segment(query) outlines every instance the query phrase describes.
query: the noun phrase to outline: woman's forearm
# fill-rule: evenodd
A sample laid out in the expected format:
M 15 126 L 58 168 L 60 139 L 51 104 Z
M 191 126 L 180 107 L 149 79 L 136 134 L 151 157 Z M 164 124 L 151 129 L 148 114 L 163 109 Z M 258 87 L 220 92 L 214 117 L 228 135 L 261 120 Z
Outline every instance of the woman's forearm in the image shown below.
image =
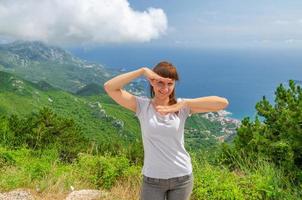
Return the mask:
M 144 67 L 141 68 L 130 72 L 129 72 L 119 75 L 107 81 L 104 85 L 105 90 L 109 91 L 122 89 L 125 85 L 129 83 L 133 80 L 141 76 L 142 75 L 144 75 Z
M 227 99 L 225 98 L 220 97 L 216 96 L 206 96 L 208 97 L 203 97 L 191 99 L 187 99 L 185 100 L 185 104 L 191 108 L 191 109 L 196 111 L 196 112 L 200 111 L 204 111 L 206 110 L 210 112 L 211 111 L 216 111 L 221 110 L 227 107 L 229 103 Z

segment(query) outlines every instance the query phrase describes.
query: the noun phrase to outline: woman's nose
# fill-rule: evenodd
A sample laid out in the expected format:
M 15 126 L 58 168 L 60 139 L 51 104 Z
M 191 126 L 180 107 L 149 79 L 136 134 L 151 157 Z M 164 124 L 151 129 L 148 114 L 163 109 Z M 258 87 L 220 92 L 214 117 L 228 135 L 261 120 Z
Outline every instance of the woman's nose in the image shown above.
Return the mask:
M 167 87 L 163 87 L 162 86 L 161 91 L 166 92 L 168 92 L 169 88 Z

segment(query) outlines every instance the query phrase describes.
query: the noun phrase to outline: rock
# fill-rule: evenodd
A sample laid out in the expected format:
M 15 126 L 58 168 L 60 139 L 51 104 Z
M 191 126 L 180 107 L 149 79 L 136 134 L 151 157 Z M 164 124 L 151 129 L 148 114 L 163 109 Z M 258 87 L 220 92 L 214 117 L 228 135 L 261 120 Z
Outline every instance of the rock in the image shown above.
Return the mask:
M 103 191 L 97 190 L 77 190 L 79 191 L 74 191 L 69 194 L 65 200 L 97 200 L 102 198 L 103 197 L 107 196 L 107 193 Z
M 4 193 L 0 194 L 0 200 L 34 200 L 33 196 L 30 193 L 30 192 L 22 190 L 23 189 L 16 189 L 18 190 L 14 190 L 10 192 Z

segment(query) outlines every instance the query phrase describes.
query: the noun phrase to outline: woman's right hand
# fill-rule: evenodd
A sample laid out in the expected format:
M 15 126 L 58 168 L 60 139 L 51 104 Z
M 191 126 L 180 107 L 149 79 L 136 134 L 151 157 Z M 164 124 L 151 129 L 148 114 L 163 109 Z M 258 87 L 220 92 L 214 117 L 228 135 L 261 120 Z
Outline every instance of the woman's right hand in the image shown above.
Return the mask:
M 152 86 L 154 85 L 155 81 L 164 81 L 162 82 L 172 81 L 172 79 L 163 77 L 159 75 L 152 70 L 146 67 L 143 67 L 144 71 L 143 75 L 144 73 L 144 75 L 149 81 Z

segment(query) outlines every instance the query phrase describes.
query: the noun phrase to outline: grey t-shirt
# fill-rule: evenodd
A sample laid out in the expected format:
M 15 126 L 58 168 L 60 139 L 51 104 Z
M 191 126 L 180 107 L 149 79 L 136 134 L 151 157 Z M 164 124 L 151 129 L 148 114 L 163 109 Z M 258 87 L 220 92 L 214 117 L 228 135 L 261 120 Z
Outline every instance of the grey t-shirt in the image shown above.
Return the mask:
M 136 114 L 140 122 L 141 129 L 144 149 L 144 165 L 142 171 L 142 173 L 146 176 L 154 178 L 161 178 L 165 179 L 187 175 L 192 173 L 192 167 L 190 155 L 189 155 L 184 146 L 184 126 L 187 117 L 191 115 L 189 107 L 184 107 L 179 111 L 178 115 L 174 113 L 170 113 L 166 115 L 162 115 L 157 112 L 148 97 L 144 97 L 136 96 L 136 101 L 137 105 Z M 181 101 L 184 99 L 178 98 L 177 101 Z

